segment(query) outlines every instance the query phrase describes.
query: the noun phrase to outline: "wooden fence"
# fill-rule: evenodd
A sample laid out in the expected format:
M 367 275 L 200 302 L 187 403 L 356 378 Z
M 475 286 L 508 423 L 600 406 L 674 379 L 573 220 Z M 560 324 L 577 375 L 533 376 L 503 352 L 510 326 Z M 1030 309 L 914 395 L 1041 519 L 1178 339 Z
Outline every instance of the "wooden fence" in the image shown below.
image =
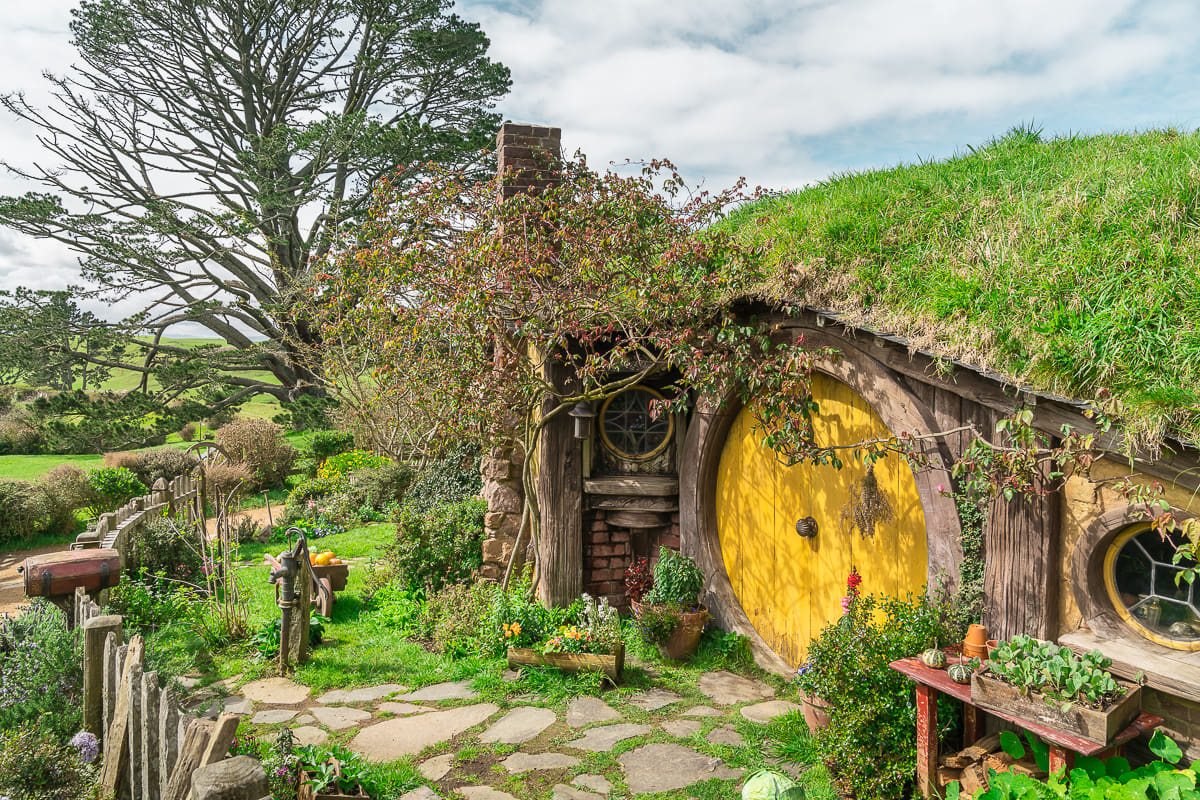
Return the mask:
M 121 616 L 103 615 L 98 605 L 79 589 L 75 597 L 76 618 L 83 636 L 83 700 L 85 728 L 99 737 L 102 751 L 101 796 L 129 800 L 258 800 L 268 794 L 265 774 L 260 765 L 244 758 L 226 759 L 241 716 L 222 712 L 214 722 L 183 711 L 173 686 L 159 687 L 159 673 L 145 670 L 144 643 L 140 634 L 123 644 Z
M 76 539 L 75 548 L 87 548 L 100 547 L 117 549 L 124 557 L 130 532 L 148 518 L 166 512 L 170 514 L 186 513 L 188 520 L 192 521 L 202 516 L 201 482 L 193 476 L 185 474 L 178 476 L 168 483 L 161 478 L 156 481 L 150 493 L 136 498 L 115 511 L 101 515 L 97 521 L 96 527 L 80 534 Z

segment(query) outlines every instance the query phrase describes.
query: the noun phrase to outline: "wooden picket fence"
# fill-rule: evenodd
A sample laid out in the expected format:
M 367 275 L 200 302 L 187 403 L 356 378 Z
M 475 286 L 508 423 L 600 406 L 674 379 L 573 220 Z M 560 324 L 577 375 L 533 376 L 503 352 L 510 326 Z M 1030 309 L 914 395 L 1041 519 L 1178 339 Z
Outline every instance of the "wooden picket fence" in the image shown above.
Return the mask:
M 148 518 L 166 512 L 170 514 L 186 514 L 189 523 L 201 517 L 203 511 L 200 481 L 191 475 L 183 474 L 168 482 L 161 478 L 156 481 L 150 493 L 133 499 L 128 503 L 115 511 L 101 515 L 94 528 L 79 534 L 73 547 L 77 549 L 100 547 L 117 549 L 124 556 L 130 532 Z
M 121 616 L 103 615 L 98 605 L 79 589 L 75 597 L 75 612 L 83 639 L 83 699 L 85 728 L 100 737 L 102 753 L 101 796 L 127 800 L 206 800 L 219 797 L 225 800 L 259 800 L 268 794 L 265 774 L 258 763 L 244 757 L 226 759 L 241 716 L 223 712 L 214 722 L 183 711 L 173 687 L 160 688 L 158 672 L 145 671 L 144 643 L 140 634 L 123 644 Z

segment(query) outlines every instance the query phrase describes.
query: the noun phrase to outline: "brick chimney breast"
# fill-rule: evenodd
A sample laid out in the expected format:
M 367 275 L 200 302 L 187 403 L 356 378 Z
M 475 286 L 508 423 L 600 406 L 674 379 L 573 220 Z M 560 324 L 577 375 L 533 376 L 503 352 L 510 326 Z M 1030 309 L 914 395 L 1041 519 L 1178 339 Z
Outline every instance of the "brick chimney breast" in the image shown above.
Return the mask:
M 509 197 L 521 192 L 536 193 L 552 184 L 551 172 L 561 165 L 561 128 L 504 122 L 497 137 L 498 169 L 502 180 L 501 197 Z

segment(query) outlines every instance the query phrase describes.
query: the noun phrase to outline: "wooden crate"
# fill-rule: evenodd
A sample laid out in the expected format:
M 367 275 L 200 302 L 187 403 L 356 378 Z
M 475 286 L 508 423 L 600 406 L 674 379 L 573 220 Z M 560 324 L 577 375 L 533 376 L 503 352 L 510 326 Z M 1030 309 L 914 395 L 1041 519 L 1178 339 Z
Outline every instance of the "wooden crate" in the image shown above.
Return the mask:
M 618 646 L 613 654 L 544 653 L 530 648 L 507 648 L 507 659 L 509 667 L 526 666 L 552 666 L 568 672 L 576 672 L 584 670 L 595 670 L 602 671 L 615 682 L 619 682 L 623 671 L 624 659 L 624 644 Z
M 1016 687 L 992 677 L 986 669 L 973 673 L 970 700 L 977 707 L 1007 714 L 1060 730 L 1097 744 L 1106 744 L 1127 727 L 1141 712 L 1141 686 L 1120 680 L 1116 682 L 1127 690 L 1122 697 L 1103 710 L 1092 709 L 1076 702 L 1064 710 L 1061 705 L 1038 693 L 1022 695 Z

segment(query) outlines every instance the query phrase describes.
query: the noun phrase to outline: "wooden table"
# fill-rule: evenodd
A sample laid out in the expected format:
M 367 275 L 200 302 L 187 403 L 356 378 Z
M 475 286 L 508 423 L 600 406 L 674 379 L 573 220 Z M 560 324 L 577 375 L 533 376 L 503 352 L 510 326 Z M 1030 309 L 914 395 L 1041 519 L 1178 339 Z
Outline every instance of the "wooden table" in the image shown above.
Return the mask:
M 917 787 L 922 796 L 928 798 L 936 796 L 936 777 L 939 759 L 938 746 L 937 699 L 939 693 L 956 698 L 963 703 L 964 747 L 978 740 L 982 727 L 984 711 L 970 703 L 970 685 L 953 682 L 944 669 L 934 669 L 924 665 L 916 656 L 892 662 L 889 666 L 916 682 L 917 712 Z M 1144 711 L 1109 743 L 1101 745 L 1043 725 L 998 712 L 988 711 L 992 715 L 1018 726 L 1038 736 L 1049 745 L 1049 767 L 1052 774 L 1062 767 L 1069 771 L 1073 766 L 1075 754 L 1103 758 L 1118 754 L 1123 745 L 1145 732 L 1151 731 L 1163 724 L 1164 719 Z M 957 655 L 947 655 L 950 664 L 962 660 Z

